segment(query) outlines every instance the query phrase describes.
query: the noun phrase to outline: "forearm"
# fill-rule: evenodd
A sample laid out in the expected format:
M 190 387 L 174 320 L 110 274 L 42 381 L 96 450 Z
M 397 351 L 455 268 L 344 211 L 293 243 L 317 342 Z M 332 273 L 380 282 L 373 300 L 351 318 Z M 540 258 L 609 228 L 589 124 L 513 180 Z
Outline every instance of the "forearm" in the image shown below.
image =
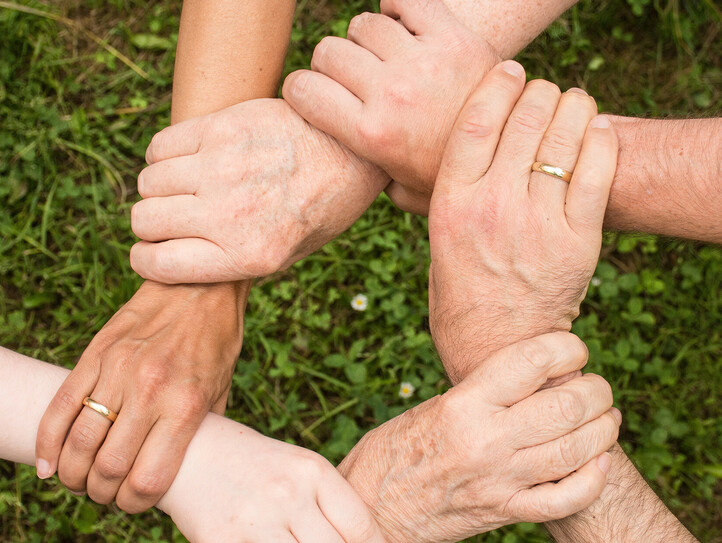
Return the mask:
M 546 525 L 557 542 L 564 543 L 595 543 L 609 543 L 633 541 L 672 541 L 680 543 L 697 541 L 669 510 L 648 485 L 619 446 L 615 445 L 611 450 L 612 458 L 612 468 L 608 474 L 608 482 L 600 498 L 589 508 L 570 517 L 551 522 Z
M 722 223 L 719 219 L 722 212 L 722 119 L 653 120 L 611 116 L 620 140 L 619 161 L 605 220 L 605 227 L 617 230 L 631 230 L 718 243 L 722 243 Z
M 499 54 L 505 60 L 513 57 L 542 32 L 565 11 L 575 4 L 578 0 L 550 0 L 531 2 L 527 0 L 509 0 L 502 2 L 494 0 L 443 0 L 462 23 L 485 39 Z
M 210 113 L 249 99 L 276 96 L 289 39 L 295 0 L 224 0 L 212 2 L 201 0 L 186 0 L 183 4 L 174 78 L 172 113 L 172 123 Z

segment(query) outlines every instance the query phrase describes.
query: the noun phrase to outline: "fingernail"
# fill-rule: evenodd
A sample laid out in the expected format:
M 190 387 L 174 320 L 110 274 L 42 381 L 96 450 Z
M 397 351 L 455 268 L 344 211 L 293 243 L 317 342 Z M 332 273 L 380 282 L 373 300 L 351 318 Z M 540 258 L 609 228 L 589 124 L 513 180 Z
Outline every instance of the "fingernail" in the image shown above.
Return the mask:
M 597 464 L 599 468 L 603 473 L 607 473 L 611 465 L 612 459 L 609 453 L 606 452 L 597 458 Z
M 515 61 L 506 61 L 502 63 L 502 69 L 506 72 L 515 77 L 522 78 L 525 76 L 525 71 L 522 65 Z
M 609 120 L 606 116 L 602 115 L 598 115 L 591 121 L 590 126 L 597 128 L 604 129 L 609 128 L 610 124 Z
M 588 93 L 582 89 L 580 88 L 574 87 L 567 90 L 568 93 L 575 93 L 585 95 L 589 96 L 588 95 Z
M 611 412 L 614 417 L 617 421 L 618 424 L 621 425 L 623 420 L 621 412 L 619 409 L 613 407 L 612 409 L 611 407 Z
M 46 479 L 52 476 L 53 472 L 49 462 L 41 458 L 36 460 L 36 466 L 37 476 L 41 479 Z

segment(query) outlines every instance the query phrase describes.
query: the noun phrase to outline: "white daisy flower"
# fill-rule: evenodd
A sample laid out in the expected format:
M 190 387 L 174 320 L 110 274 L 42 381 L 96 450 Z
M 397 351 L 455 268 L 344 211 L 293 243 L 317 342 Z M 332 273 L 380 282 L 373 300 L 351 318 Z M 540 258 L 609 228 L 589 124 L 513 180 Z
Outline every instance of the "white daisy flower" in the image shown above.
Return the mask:
M 596 277 L 593 277 L 591 280 L 591 285 L 595 286 L 596 287 L 600 286 L 602 282 L 600 278 Z
M 365 311 L 368 306 L 368 299 L 366 295 L 362 294 L 357 294 L 351 301 L 351 306 L 354 310 L 359 311 Z
M 399 394 L 398 392 L 399 397 L 406 399 L 410 398 L 415 393 L 415 387 L 411 383 L 407 382 L 402 382 L 400 385 Z

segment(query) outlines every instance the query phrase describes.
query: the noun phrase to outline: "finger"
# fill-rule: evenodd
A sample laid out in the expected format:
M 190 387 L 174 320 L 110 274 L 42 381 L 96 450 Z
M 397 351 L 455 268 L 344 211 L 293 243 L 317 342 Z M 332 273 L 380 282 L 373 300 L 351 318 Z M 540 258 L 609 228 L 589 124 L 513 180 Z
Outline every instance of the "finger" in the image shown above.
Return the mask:
M 100 366 L 92 358 L 90 352 L 86 352 L 73 370 L 62 384 L 48 406 L 40 422 L 36 440 L 36 464 L 38 476 L 45 479 L 53 475 L 57 469 L 63 445 L 74 422 L 84 407 L 82 403 L 85 397 L 89 396 L 96 384 L 100 373 Z
M 353 42 L 345 39 L 333 36 L 329 36 L 322 39 L 315 48 L 311 63 L 312 70 L 327 76 L 341 85 L 360 99 L 364 101 L 368 97 L 369 93 L 375 86 L 374 82 L 382 68 L 382 63 L 374 54 Z
M 380 7 L 381 13 L 394 19 L 399 19 L 408 30 L 418 36 L 424 34 L 443 31 L 455 21 L 454 17 L 444 3 L 440 0 L 381 0 Z
M 103 443 L 112 424 L 108 418 L 88 407 L 84 407 L 78 416 L 69 432 L 58 461 L 58 476 L 63 485 L 73 492 L 84 492 L 86 488 L 88 475 L 95 458 Z M 101 378 L 98 384 L 89 396 L 95 401 L 115 412 L 118 416 L 122 402 L 121 396 Z
M 291 524 L 291 532 L 296 539 L 302 543 L 345 543 L 344 540 L 319 510 L 308 511 Z
M 507 428 L 513 436 L 510 440 L 516 448 L 523 448 L 543 444 L 563 436 L 602 415 L 613 405 L 613 395 L 610 385 L 600 376 L 593 374 L 587 374 L 554 388 L 542 390 L 509 408 L 503 415 L 508 424 Z
M 372 53 L 381 60 L 385 60 L 395 57 L 418 42 L 402 24 L 390 17 L 380 14 L 366 12 L 355 16 L 350 22 L 347 34 L 347 38 Z
M 514 496 L 508 506 L 518 512 L 517 517 L 519 521 L 536 522 L 542 522 L 566 517 L 585 509 L 597 499 L 606 485 L 606 477 L 611 461 L 611 457 L 608 453 L 604 454 L 590 461 L 581 468 L 567 477 L 556 483 L 546 483 L 523 490 Z
M 618 438 L 620 425 L 622 420 L 621 415 L 616 408 L 612 408 L 602 415 L 562 437 L 539 446 L 517 451 L 519 465 L 524 466 L 534 484 L 555 481 L 567 476 L 591 460 L 611 448 Z
M 194 195 L 201 186 L 202 173 L 198 171 L 198 160 L 196 156 L 191 155 L 178 157 L 158 162 L 142 170 L 138 178 L 137 187 L 139 195 L 144 198 L 162 197 L 180 195 Z
M 536 160 L 573 172 L 575 168 L 587 126 L 597 112 L 596 102 L 580 89 L 571 89 L 562 95 L 554 117 L 542 140 Z M 543 209 L 555 216 L 562 216 L 568 185 L 566 181 L 538 172 L 531 172 L 529 191 L 532 199 L 540 203 Z
M 234 266 L 223 249 L 213 242 L 197 238 L 188 238 L 165 241 L 160 243 L 151 243 L 143 241 L 137 243 L 131 248 L 130 257 L 130 263 L 133 270 L 145 279 L 170 284 L 193 283 L 208 283 L 232 281 L 249 279 L 255 276 L 245 274 Z
M 202 138 L 201 123 L 200 118 L 195 118 L 167 127 L 154 135 L 146 151 L 146 163 L 151 164 L 171 158 L 195 154 L 200 150 Z
M 395 181 L 391 181 L 385 190 L 387 195 L 397 207 L 403 211 L 423 216 L 428 216 L 430 200 L 430 195 L 415 190 L 400 184 Z
M 209 221 L 209 214 L 198 197 L 191 195 L 180 195 L 176 196 L 144 199 L 134 204 L 131 210 L 131 226 L 135 235 L 145 241 L 153 242 L 179 238 L 200 237 L 203 232 L 203 226 Z
M 505 407 L 512 406 L 533 394 L 551 378 L 555 378 L 582 369 L 588 360 L 588 351 L 585 344 L 575 335 L 564 332 L 557 332 L 522 341 L 500 350 L 495 353 L 461 383 L 455 387 L 474 387 L 477 391 L 476 395 L 495 405 Z
M 117 420 L 110 429 L 104 443 L 96 456 L 88 474 L 87 487 L 88 496 L 96 503 L 108 504 L 114 501 L 122 483 L 128 475 L 147 435 L 155 423 L 155 419 L 134 410 L 131 402 L 123 407 L 123 416 L 119 416 Z
M 206 414 L 193 414 L 188 409 L 174 420 L 159 419 L 148 434 L 128 476 L 122 483 L 117 495 L 116 502 L 121 509 L 130 514 L 140 513 L 154 506 L 167 491 L 178 472 L 186 450 L 192 438 Z
M 346 543 L 383 543 L 384 539 L 380 529 L 370 512 L 367 506 L 346 480 L 339 474 L 331 472 L 334 476 L 326 479 L 319 486 L 317 501 L 323 515 L 343 538 Z
M 606 116 L 597 116 L 590 123 L 585 134 L 579 158 L 569 186 L 565 211 L 569 226 L 579 235 L 600 234 L 611 187 L 617 167 L 618 141 L 615 131 Z
M 359 99 L 342 85 L 325 75 L 320 73 L 306 70 L 298 70 L 288 75 L 283 86 L 282 94 L 285 100 L 295 109 L 298 114 L 315 127 L 331 136 L 356 151 L 361 143 L 357 128 L 363 114 L 363 104 Z
M 576 371 L 559 377 L 550 379 L 540 387 L 540 391 L 547 388 L 552 388 L 558 386 L 578 377 L 582 376 L 582 371 Z
M 504 169 L 511 185 L 514 190 L 528 192 L 532 164 L 536 161 L 542 140 L 554 117 L 561 94 L 559 88 L 554 84 L 544 80 L 538 79 L 529 82 L 511 114 L 503 131 L 495 158 L 495 164 Z
M 492 68 L 469 97 L 456 122 L 449 139 L 438 176 L 435 189 L 447 190 L 457 186 L 469 185 L 477 182 L 485 174 L 492 162 L 505 124 L 524 88 L 525 73 L 523 67 L 515 61 L 506 61 Z

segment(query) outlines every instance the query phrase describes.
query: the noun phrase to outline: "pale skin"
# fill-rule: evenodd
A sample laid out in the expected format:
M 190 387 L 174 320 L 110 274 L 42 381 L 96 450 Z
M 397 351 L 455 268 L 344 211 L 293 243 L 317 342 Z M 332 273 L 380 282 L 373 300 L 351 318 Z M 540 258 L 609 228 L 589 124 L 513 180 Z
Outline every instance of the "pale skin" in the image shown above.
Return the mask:
M 36 452 L 38 476 L 45 479 L 57 471 L 61 482 L 76 493 L 87 491 L 90 497 L 101 504 L 115 501 L 124 511 L 135 513 L 150 508 L 167 491 L 181 463 L 186 447 L 209 410 L 222 414 L 242 342 L 243 316 L 251 282 L 173 287 L 148 280 L 95 337 L 68 379 L 63 384 L 42 421 L 37 440 Z M 186 0 L 183 7 L 174 82 L 172 120 L 176 122 L 212 112 L 244 100 L 275 95 L 287 47 L 294 2 L 289 0 L 216 1 Z M 120 414 L 114 426 L 94 419 L 81 402 L 87 395 Z M 226 25 L 229 32 L 223 35 L 215 32 L 219 24 Z M 279 40 L 265 40 L 271 29 Z
M 262 436 L 250 428 L 214 414 L 207 414 L 191 441 L 175 479 L 158 504 L 159 508 L 169 514 L 185 536 L 194 543 L 214 543 L 220 541 L 232 543 L 264 543 L 271 541 L 285 543 L 383 543 L 384 539 L 369 510 L 354 490 L 328 461 L 313 452 Z M 34 445 L 41 418 L 51 399 L 68 375 L 68 370 L 29 358 L 0 347 L 0 458 L 27 464 L 35 463 Z M 101 426 L 107 419 L 92 411 L 93 422 Z
M 213 414 L 207 415 L 192 440 L 175 480 L 157 506 L 169 514 L 191 542 L 381 543 L 385 541 L 416 543 L 452 541 L 517 521 L 539 521 L 564 517 L 589 505 L 604 488 L 611 458 L 604 452 L 617 437 L 622 415 L 612 405 L 611 387 L 599 376 L 579 372 L 587 362 L 587 351 L 580 339 L 566 333 L 538 337 L 499 352 L 461 385 L 418 406 L 368 434 L 344 462 L 344 470 L 359 489 L 369 491 L 368 478 L 377 484 L 378 493 L 366 496 L 380 522 L 381 530 L 361 498 L 328 462 L 315 453 L 267 438 L 244 426 Z M 33 443 L 42 413 L 69 371 L 0 348 L 0 458 L 31 464 L 34 459 Z M 428 499 L 428 485 L 447 500 Z M 102 423 L 105 417 L 93 412 L 96 422 Z

